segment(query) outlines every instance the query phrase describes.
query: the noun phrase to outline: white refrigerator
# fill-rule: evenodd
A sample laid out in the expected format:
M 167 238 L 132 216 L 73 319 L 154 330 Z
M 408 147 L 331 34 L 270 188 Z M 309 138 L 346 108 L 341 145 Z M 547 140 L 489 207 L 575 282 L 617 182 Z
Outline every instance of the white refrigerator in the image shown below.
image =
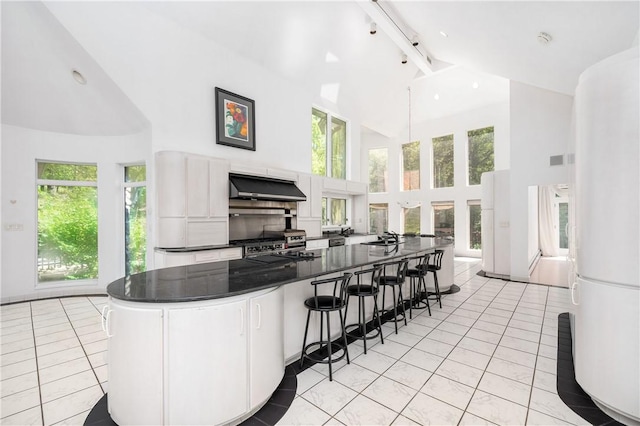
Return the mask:
M 576 380 L 602 409 L 617 420 L 630 425 L 640 421 L 640 271 L 639 228 L 640 164 L 639 102 L 640 96 L 638 47 L 604 60 L 588 69 L 580 77 L 575 99 L 576 140 L 575 145 L 575 274 L 572 284 L 571 293 L 575 309 L 573 320 L 573 345 Z
M 482 174 L 481 179 L 482 196 L 481 201 L 481 227 L 482 251 L 482 270 L 488 276 L 498 278 L 510 278 L 510 173 L 508 169 L 503 171 L 486 172 Z

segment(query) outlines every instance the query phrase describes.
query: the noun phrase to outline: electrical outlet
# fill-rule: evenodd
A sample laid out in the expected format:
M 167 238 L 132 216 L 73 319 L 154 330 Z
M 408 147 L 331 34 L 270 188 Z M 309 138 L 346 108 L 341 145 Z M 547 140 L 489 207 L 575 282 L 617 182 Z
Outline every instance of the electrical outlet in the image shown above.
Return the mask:
M 23 224 L 6 224 L 5 226 L 5 230 L 8 231 L 23 231 Z

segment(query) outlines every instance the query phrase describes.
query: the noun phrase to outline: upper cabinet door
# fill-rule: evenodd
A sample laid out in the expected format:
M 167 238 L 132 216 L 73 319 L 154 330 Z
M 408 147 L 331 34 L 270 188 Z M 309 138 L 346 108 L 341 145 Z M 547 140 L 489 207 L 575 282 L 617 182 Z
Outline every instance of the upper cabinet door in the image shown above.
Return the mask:
M 229 190 L 229 164 L 227 160 L 213 159 L 209 159 L 209 203 L 210 215 L 213 217 L 223 217 L 227 218 L 229 212 L 228 208 Z
M 191 218 L 194 217 L 205 218 L 209 216 L 209 159 L 205 157 L 199 157 L 189 156 L 187 159 L 187 216 Z
M 298 174 L 297 186 L 307 197 L 307 201 L 297 203 L 298 209 L 297 213 L 298 217 L 303 218 L 307 218 L 311 217 L 311 203 L 313 198 L 311 191 L 311 176 L 304 174 Z
M 157 153 L 155 161 L 158 207 L 158 217 L 182 217 L 186 216 L 186 159 L 184 153 L 167 151 Z

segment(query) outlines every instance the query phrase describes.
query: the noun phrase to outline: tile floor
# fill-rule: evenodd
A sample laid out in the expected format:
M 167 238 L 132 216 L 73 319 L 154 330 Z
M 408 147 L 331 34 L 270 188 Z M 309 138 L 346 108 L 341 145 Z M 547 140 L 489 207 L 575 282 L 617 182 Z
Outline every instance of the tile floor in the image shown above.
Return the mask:
M 541 257 L 531 274 L 530 278 L 530 282 L 535 283 L 565 287 L 569 288 L 569 276 L 570 262 L 566 256 L 558 256 L 556 257 Z
M 297 396 L 279 424 L 337 425 L 490 424 L 521 425 L 588 424 L 561 401 L 556 392 L 557 314 L 570 310 L 569 291 L 563 288 L 509 282 L 476 276 L 481 264 L 477 259 L 455 258 L 455 283 L 462 287 L 460 292 L 442 297 L 442 309 L 434 307 L 432 317 L 423 310 L 395 334 L 391 325 L 385 325 L 385 345 L 376 344 L 364 355 L 360 341 L 350 345 L 351 365 L 342 362 L 334 367 L 334 381 L 329 383 L 327 366 L 317 365 L 299 374 Z M 107 390 L 107 342 L 100 323 L 100 311 L 107 297 L 71 297 L 0 306 L 0 425 L 82 424 L 91 409 Z

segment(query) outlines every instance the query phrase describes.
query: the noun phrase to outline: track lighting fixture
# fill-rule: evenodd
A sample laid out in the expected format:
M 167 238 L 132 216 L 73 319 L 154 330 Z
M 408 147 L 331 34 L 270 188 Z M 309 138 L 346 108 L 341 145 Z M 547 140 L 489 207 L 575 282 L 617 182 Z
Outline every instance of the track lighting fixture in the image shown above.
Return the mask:
M 377 32 L 377 27 L 375 22 L 372 22 L 370 25 L 370 33 L 371 35 L 375 35 Z
M 407 57 L 407 56 L 408 55 L 404 54 L 403 53 L 401 63 L 404 64 L 406 64 L 408 60 Z
M 419 41 L 417 35 L 414 35 L 412 38 L 412 44 L 415 48 L 416 47 L 419 45 Z

